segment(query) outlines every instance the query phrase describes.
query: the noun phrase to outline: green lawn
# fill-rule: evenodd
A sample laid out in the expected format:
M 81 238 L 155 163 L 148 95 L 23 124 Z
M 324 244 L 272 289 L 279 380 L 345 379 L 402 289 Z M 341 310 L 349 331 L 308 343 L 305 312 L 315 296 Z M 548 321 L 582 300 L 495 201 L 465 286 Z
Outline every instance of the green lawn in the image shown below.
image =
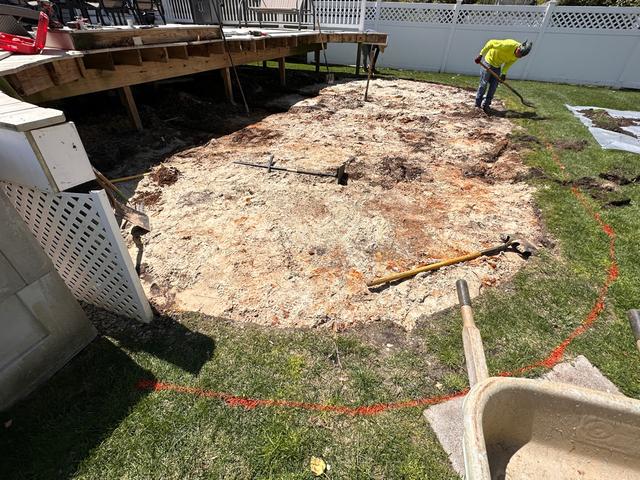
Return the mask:
M 447 311 L 423 323 L 409 335 L 389 325 L 378 325 L 338 334 L 320 330 L 285 331 L 237 325 L 195 314 L 159 318 L 149 327 L 129 327 L 127 321 L 90 309 L 104 334 L 43 387 L 1 417 L 13 421 L 9 428 L 0 428 L 0 479 L 67 478 L 247 479 L 251 478 L 310 479 L 309 460 L 312 455 L 324 458 L 331 467 L 325 479 L 435 479 L 456 478 L 437 440 L 423 419 L 421 406 L 362 416 L 276 407 L 241 408 L 216 399 L 171 391 L 151 392 L 134 388 L 140 378 L 259 398 L 280 399 L 353 406 L 445 395 L 467 387 L 460 330 L 461 323 L 456 311 Z M 640 176 L 640 156 L 600 149 L 585 128 L 564 107 L 565 103 L 633 110 L 640 108 L 640 92 L 517 81 L 514 86 L 537 105 L 537 117 L 513 119 L 542 143 L 534 144 L 525 161 L 536 170 L 530 181 L 538 187 L 537 202 L 552 242 L 527 264 L 507 288 L 489 291 L 475 302 L 476 320 L 482 331 L 490 372 L 509 371 L 543 358 L 582 321 L 593 306 L 609 265 L 609 238 L 570 191 L 572 181 L 611 172 L 629 179 Z M 627 309 L 640 306 L 640 234 L 640 187 L 632 182 L 611 193 L 585 189 L 587 201 L 617 233 L 616 252 L 621 275 L 609 290 L 604 310 L 592 328 L 570 344 L 565 357 L 583 354 L 630 397 L 640 395 L 640 362 L 625 315 Z M 382 70 L 382 74 L 475 88 L 476 78 L 455 75 Z M 589 146 L 581 152 L 555 150 L 567 170 L 565 182 L 546 144 L 575 139 L 585 139 Z M 513 111 L 525 111 L 504 88 L 498 94 Z M 608 199 L 631 198 L 630 206 L 603 208 Z

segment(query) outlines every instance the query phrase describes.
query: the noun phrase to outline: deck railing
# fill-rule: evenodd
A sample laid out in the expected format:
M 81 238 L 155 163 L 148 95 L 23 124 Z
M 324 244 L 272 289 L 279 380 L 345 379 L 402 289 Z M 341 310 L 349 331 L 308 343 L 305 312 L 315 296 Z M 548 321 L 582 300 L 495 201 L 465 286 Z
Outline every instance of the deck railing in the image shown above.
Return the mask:
M 264 13 L 260 16 L 253 8 L 259 5 L 259 0 L 224 0 L 221 11 L 222 20 L 224 25 L 236 26 L 240 24 L 258 25 L 261 23 L 266 26 L 296 26 L 300 23 L 307 27 L 312 27 L 314 22 L 314 7 L 321 28 L 334 29 L 363 30 L 366 0 L 307 0 L 300 19 L 296 14 Z M 193 18 L 190 0 L 163 0 L 168 22 L 179 23 L 193 23 Z

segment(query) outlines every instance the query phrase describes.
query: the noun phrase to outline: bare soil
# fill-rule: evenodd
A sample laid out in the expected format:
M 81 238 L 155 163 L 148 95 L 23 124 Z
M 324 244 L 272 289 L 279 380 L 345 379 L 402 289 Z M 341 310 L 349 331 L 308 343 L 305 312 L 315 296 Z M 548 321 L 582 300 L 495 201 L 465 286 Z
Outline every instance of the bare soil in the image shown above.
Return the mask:
M 554 143 L 554 145 L 557 149 L 574 151 L 578 152 L 584 150 L 588 145 L 588 141 L 582 139 L 580 140 L 561 140 Z
M 498 244 L 499 234 L 515 232 L 538 244 L 542 236 L 532 200 L 533 188 L 521 181 L 528 173 L 518 157 L 521 146 L 508 141 L 514 128 L 507 118 L 488 117 L 474 111 L 472 93 L 458 88 L 407 81 L 374 79 L 370 88 L 370 102 L 363 102 L 364 80 L 352 81 L 325 87 L 314 97 L 298 100 L 286 112 L 269 115 L 242 129 L 174 155 L 138 184 L 135 197 L 162 190 L 147 207 L 154 230 L 144 237 L 143 286 L 158 309 L 191 310 L 239 321 L 278 326 L 344 326 L 383 320 L 411 329 L 422 318 L 455 304 L 455 279 L 466 278 L 474 294 L 509 280 L 525 261 L 511 253 L 453 266 L 370 292 L 365 283 L 373 278 Z M 331 173 L 346 162 L 349 184 L 339 186 L 335 179 L 272 171 L 232 163 L 239 160 L 265 164 L 272 153 L 278 166 Z M 172 184 L 154 181 L 161 169 L 179 172 Z
M 634 134 L 622 128 L 623 127 L 633 126 L 639 123 L 637 119 L 612 117 L 606 110 L 598 109 L 588 109 L 580 111 L 591 120 L 596 127 L 628 135 L 635 136 Z
M 180 174 L 179 170 L 174 167 L 168 167 L 163 165 L 151 172 L 151 177 L 157 184 L 161 186 L 165 186 L 174 184 L 177 180 Z

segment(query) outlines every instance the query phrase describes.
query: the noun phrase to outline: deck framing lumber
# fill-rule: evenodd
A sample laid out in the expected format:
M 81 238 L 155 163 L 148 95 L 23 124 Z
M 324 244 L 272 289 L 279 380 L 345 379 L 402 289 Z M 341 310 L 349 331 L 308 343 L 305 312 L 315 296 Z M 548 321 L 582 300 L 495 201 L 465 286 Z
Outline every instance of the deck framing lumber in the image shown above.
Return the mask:
M 90 93 L 161 80 L 212 70 L 227 68 L 231 66 L 228 54 L 217 54 L 206 57 L 188 57 L 188 62 L 184 59 L 174 58 L 170 55 L 166 62 L 144 62 L 142 66 L 126 65 L 116 65 L 113 70 L 104 69 L 88 68 L 85 77 L 59 86 L 52 85 L 48 88 L 26 95 L 29 102 L 38 103 Z M 300 55 L 314 49 L 314 46 L 304 47 L 279 47 L 256 52 L 236 52 L 232 54 L 234 64 L 239 65 L 267 59 L 276 59 L 288 56 Z
M 143 126 L 135 100 L 130 86 L 122 86 L 118 91 L 122 102 L 126 109 L 133 126 L 139 131 L 143 131 Z
M 294 32 L 278 32 L 265 36 L 238 35 L 230 38 L 226 44 L 221 39 L 199 40 L 151 45 L 123 46 L 78 52 L 73 57 L 62 51 L 57 58 L 52 54 L 44 64 L 38 59 L 25 58 L 21 67 L 14 67 L 15 61 L 4 70 L 3 63 L 11 58 L 0 61 L 0 76 L 4 77 L 17 92 L 31 102 L 38 103 L 107 90 L 231 67 L 228 49 L 235 65 L 271 60 L 278 61 L 280 80 L 285 81 L 285 57 L 315 53 L 316 70 L 319 70 L 320 51 L 328 42 L 343 43 L 348 42 L 386 45 L 386 34 L 347 32 Z M 231 96 L 231 90 L 225 85 L 227 95 Z

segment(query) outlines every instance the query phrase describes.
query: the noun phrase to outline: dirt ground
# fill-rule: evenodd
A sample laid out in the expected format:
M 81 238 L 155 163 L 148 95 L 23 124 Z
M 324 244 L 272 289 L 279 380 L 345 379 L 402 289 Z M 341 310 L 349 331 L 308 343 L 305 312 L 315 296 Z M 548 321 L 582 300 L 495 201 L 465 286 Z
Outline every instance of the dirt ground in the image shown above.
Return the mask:
M 509 280 L 525 262 L 512 252 L 455 266 L 372 291 L 365 284 L 373 278 L 496 244 L 501 233 L 516 232 L 535 242 L 540 241 L 540 228 L 532 202 L 532 188 L 522 180 L 528 174 L 509 135 L 514 128 L 508 119 L 484 116 L 473 110 L 472 92 L 450 87 L 400 80 L 375 79 L 370 87 L 370 102 L 363 102 L 364 81 L 358 79 L 325 87 L 314 97 L 291 95 L 272 101 L 289 111 L 269 115 L 237 131 L 212 139 L 208 143 L 175 154 L 138 184 L 134 198 L 144 202 L 154 230 L 144 237 L 143 286 L 157 308 L 198 311 L 235 320 L 278 326 L 331 326 L 338 329 L 356 323 L 388 320 L 410 330 L 420 318 L 456 304 L 454 280 L 466 277 L 475 295 L 483 287 L 492 287 Z M 238 161 L 265 163 L 271 153 L 277 166 L 333 173 L 345 161 L 349 184 L 339 186 L 335 179 L 272 171 L 232 163 Z M 133 259 L 137 250 L 130 244 Z M 171 181 L 162 181 L 170 172 Z

